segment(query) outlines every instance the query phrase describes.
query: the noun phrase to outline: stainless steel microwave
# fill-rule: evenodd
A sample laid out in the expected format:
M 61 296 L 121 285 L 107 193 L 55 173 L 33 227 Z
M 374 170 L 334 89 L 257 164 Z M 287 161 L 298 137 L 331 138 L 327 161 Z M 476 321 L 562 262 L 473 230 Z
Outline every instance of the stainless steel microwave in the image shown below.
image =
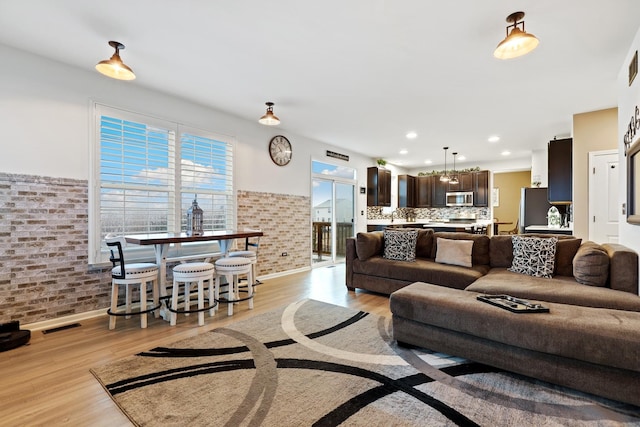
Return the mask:
M 473 192 L 446 192 L 446 206 L 473 206 Z

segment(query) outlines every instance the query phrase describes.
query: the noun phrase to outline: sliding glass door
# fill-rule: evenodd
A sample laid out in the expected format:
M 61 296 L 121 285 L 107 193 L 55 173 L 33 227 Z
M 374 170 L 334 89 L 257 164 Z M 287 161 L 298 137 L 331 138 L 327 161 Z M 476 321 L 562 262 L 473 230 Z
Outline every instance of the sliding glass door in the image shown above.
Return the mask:
M 320 162 L 313 161 L 312 194 L 312 258 L 314 266 L 340 262 L 344 262 L 346 238 L 354 236 L 355 226 L 354 222 L 355 212 L 355 173 L 353 169 L 340 167 Z

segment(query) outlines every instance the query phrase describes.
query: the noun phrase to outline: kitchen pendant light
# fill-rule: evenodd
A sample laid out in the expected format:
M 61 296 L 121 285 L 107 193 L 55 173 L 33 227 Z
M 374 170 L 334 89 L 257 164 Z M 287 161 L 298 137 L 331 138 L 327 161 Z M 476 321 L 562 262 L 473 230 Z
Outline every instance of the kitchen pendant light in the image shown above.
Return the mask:
M 456 157 L 458 153 L 456 152 L 452 152 L 453 158 L 453 166 L 452 173 L 450 177 L 449 183 L 455 185 L 459 184 L 459 178 L 456 169 L 455 163 Z
M 507 35 L 504 40 L 499 43 L 494 52 L 494 57 L 501 59 L 512 59 L 527 54 L 536 48 L 540 41 L 532 34 L 525 32 L 524 21 L 522 20 L 526 13 L 520 11 L 510 14 L 505 20 L 511 24 L 506 27 L 506 31 Z M 521 29 L 517 26 L 521 24 Z M 508 31 L 512 28 L 511 32 Z
M 274 103 L 272 102 L 266 102 L 267 107 L 266 114 L 262 116 L 259 120 L 259 123 L 265 125 L 271 126 L 280 124 L 280 119 L 276 116 L 273 113 L 273 107 Z
M 443 148 L 445 152 L 445 165 L 444 174 L 440 176 L 440 181 L 444 182 L 448 182 L 450 179 L 449 175 L 447 173 L 447 166 L 446 159 L 447 151 L 449 147 L 443 147 Z
M 124 45 L 116 41 L 109 41 L 109 45 L 115 49 L 115 52 L 109 60 L 100 61 L 95 67 L 97 71 L 109 77 L 120 80 L 134 80 L 136 77 L 132 69 L 123 63 L 118 52 L 126 47 Z

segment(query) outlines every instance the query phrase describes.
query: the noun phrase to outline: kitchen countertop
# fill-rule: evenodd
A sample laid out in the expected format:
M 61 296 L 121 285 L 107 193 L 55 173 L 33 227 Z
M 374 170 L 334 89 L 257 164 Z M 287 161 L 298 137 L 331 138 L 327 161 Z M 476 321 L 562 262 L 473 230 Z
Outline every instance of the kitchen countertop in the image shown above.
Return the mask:
M 525 231 L 567 231 L 572 232 L 574 228 L 570 227 L 550 227 L 547 225 L 530 225 L 525 227 Z
M 437 221 L 433 222 L 425 219 L 419 219 L 414 222 L 410 222 L 403 219 L 394 219 L 393 223 L 389 218 L 384 220 L 368 220 L 366 225 L 385 225 L 389 226 L 394 225 L 414 225 L 417 227 L 423 227 L 427 228 L 431 227 L 448 228 L 455 228 L 470 227 L 474 224 L 491 224 L 491 221 L 470 221 L 466 222 L 456 221 L 447 222 L 441 221 Z

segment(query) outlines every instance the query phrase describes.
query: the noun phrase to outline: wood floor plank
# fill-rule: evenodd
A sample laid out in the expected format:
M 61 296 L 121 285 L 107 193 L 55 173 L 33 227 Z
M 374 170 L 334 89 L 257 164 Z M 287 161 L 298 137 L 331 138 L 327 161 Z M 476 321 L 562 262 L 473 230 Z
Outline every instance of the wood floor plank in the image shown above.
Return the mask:
M 258 287 L 254 302 L 255 310 L 248 310 L 245 302 L 238 305 L 231 318 L 223 308 L 212 318 L 205 316 L 205 326 L 197 327 L 197 316 L 179 316 L 177 325 L 173 327 L 163 320 L 150 317 L 147 329 L 139 329 L 139 318 L 124 319 L 118 317 L 116 329 L 108 330 L 108 315 L 81 321 L 81 326 L 47 334 L 34 330 L 29 344 L 0 354 L 0 374 L 2 378 L 0 390 L 0 426 L 132 426 L 129 421 L 110 398 L 90 372 L 90 369 L 151 348 L 189 337 L 307 298 L 313 299 L 390 317 L 388 297 L 363 291 L 351 292 L 345 288 L 345 265 L 341 264 L 330 267 L 320 267 L 310 271 L 267 280 Z

